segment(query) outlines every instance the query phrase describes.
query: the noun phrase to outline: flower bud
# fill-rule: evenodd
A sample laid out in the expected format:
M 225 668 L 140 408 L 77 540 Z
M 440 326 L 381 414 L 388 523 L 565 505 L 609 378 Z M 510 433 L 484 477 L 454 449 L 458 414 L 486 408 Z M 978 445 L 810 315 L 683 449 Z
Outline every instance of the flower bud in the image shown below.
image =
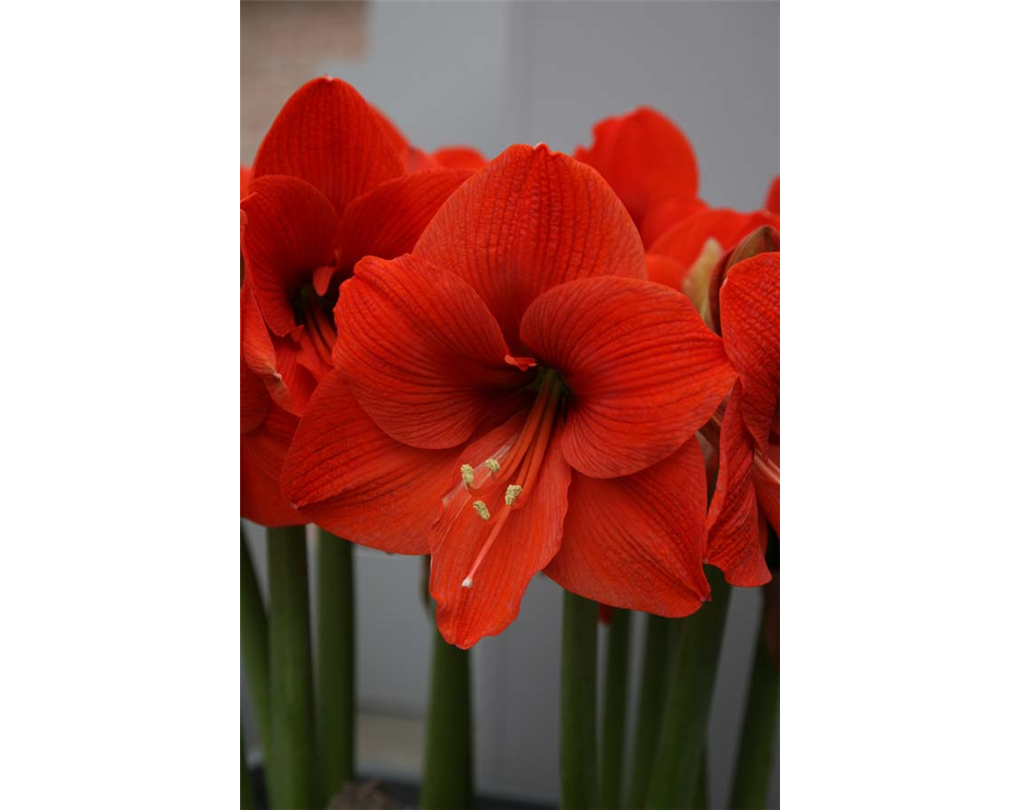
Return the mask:
M 708 315 L 705 319 L 710 328 L 721 334 L 719 302 L 719 292 L 729 269 L 736 264 L 761 253 L 780 251 L 780 239 L 778 230 L 768 225 L 764 225 L 751 232 L 717 262 L 712 272 L 707 292 L 708 304 Z

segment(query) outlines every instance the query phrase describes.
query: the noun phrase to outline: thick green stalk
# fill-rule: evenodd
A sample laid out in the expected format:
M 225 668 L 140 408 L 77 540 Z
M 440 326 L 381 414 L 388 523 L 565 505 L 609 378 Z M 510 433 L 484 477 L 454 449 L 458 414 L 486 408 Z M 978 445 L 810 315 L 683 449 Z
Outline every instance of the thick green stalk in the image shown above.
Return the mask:
M 703 752 L 700 765 L 698 771 L 698 779 L 694 795 L 691 804 L 692 810 L 709 810 L 710 806 L 709 802 L 708 775 L 708 755 L 707 738 L 703 743 Z
M 605 672 L 605 681 L 601 730 L 601 752 L 598 770 L 598 786 L 597 807 L 604 810 L 610 810 L 621 807 L 624 747 L 626 727 L 627 687 L 629 663 L 631 612 L 623 609 L 615 609 L 609 631 L 608 651 Z
M 242 663 L 249 695 L 255 711 L 259 737 L 264 752 L 268 751 L 268 744 L 271 732 L 270 723 L 269 668 L 266 613 L 243 528 L 241 528 L 241 555 L 240 566 L 241 588 L 241 641 Z
M 597 685 L 597 603 L 588 600 L 564 590 L 560 708 L 560 807 L 564 810 L 587 810 L 594 807 L 596 796 L 597 747 L 596 735 Z
M 767 649 L 764 634 L 759 632 L 756 654 L 752 672 L 730 804 L 731 808 L 764 808 L 767 802 L 773 759 L 773 751 L 779 711 L 779 671 Z
M 251 777 L 246 758 L 243 731 L 242 729 L 241 738 L 240 761 L 240 806 L 241 810 L 254 810 L 255 805 L 253 795 L 253 790 L 251 782 Z
M 469 652 L 447 644 L 437 629 L 434 632 L 429 706 L 427 721 L 422 783 L 419 805 L 422 810 L 461 810 L 471 807 L 473 789 L 472 764 L 471 685 Z
M 318 806 L 314 729 L 313 686 L 309 606 L 308 565 L 305 526 L 267 529 L 270 591 L 269 636 L 272 728 L 270 757 L 268 764 L 271 805 L 276 808 L 296 810 Z
M 355 638 L 352 545 L 320 528 L 318 548 L 317 628 L 318 648 L 317 728 L 320 764 L 320 786 L 327 800 L 342 789 L 345 783 L 354 778 L 355 760 Z
M 632 767 L 630 798 L 627 806 L 631 808 L 644 808 L 648 784 L 658 742 L 661 725 L 669 660 L 671 625 L 676 624 L 672 620 L 649 614 L 647 619 L 640 698 Z
M 685 626 L 678 651 L 673 657 L 662 729 L 649 787 L 646 807 L 656 810 L 660 808 L 690 808 L 695 792 L 704 739 L 715 682 L 729 602 L 730 590 L 718 569 L 710 568 L 708 575 L 713 600 L 684 621 Z

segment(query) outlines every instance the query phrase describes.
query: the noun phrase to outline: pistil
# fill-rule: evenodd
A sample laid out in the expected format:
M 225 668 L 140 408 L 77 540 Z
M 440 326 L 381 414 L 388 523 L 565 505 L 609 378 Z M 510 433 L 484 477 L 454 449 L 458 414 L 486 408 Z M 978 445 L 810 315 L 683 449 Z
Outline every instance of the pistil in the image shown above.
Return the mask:
M 548 449 L 565 389 L 552 369 L 543 372 L 540 391 L 524 424 L 513 443 L 501 458 L 491 457 L 481 464 L 481 470 L 469 464 L 461 465 L 461 478 L 469 492 L 477 497 L 485 495 L 507 481 L 516 481 L 506 486 L 501 507 L 494 524 L 461 586 L 468 588 L 472 587 L 476 572 L 498 537 L 513 510 L 523 508 L 531 491 L 537 486 L 545 454 Z M 484 501 L 476 500 L 473 505 L 479 516 L 485 521 L 492 517 Z M 476 477 L 483 480 L 479 486 L 475 486 Z

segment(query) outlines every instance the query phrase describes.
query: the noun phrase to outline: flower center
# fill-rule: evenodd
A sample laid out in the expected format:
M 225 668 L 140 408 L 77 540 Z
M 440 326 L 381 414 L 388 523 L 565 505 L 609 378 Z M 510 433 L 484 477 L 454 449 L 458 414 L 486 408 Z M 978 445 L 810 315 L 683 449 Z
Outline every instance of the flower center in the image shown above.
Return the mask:
M 464 464 L 460 470 L 464 486 L 477 499 L 471 504 L 480 520 L 490 521 L 493 514 L 484 498 L 494 491 L 502 490 L 502 498 L 491 530 L 461 586 L 471 588 L 475 574 L 505 525 L 512 511 L 523 508 L 536 486 L 557 419 L 562 410 L 567 390 L 554 369 L 545 369 L 537 377 L 539 392 L 522 428 L 513 441 L 491 457 L 476 465 Z
M 330 364 L 332 352 L 337 336 L 333 315 L 333 310 L 338 299 L 339 285 L 331 285 L 322 297 L 315 290 L 313 284 L 305 282 L 299 289 L 292 302 L 295 320 L 300 325 L 304 325 L 309 339 L 316 352 L 325 363 Z

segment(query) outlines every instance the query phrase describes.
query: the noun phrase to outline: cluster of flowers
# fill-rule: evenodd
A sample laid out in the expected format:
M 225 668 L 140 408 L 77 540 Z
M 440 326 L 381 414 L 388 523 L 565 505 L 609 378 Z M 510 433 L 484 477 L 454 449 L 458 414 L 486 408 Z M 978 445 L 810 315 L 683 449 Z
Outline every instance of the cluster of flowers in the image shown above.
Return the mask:
M 338 79 L 320 78 L 299 89 L 283 107 L 241 180 L 241 514 L 268 527 L 314 522 L 354 542 L 390 552 L 431 556 L 430 588 L 443 638 L 463 648 L 506 628 L 515 618 L 528 583 L 541 570 L 567 590 L 607 605 L 677 617 L 692 614 L 711 596 L 703 565 L 718 566 L 731 584 L 757 587 L 771 578 L 763 557 L 769 528 L 779 534 L 779 179 L 773 181 L 762 210 L 747 213 L 711 208 L 698 198 L 698 168 L 690 142 L 668 119 L 647 107 L 595 125 L 593 145 L 570 156 L 539 146 L 514 145 L 490 161 L 468 147 L 423 153 L 351 87 Z

